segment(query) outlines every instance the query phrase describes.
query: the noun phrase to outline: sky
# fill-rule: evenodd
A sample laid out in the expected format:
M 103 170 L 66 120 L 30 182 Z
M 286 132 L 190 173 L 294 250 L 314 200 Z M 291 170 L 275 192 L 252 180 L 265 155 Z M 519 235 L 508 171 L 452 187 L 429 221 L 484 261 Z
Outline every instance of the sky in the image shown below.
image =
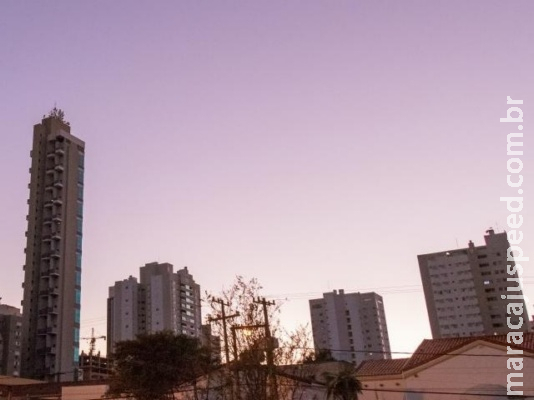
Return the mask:
M 534 115 L 533 1 L 504 2 L 492 0 L 318 1 L 95 1 L 87 2 L 31 2 L 5 1 L 0 4 L 0 128 L 2 138 L 0 216 L 0 295 L 3 304 L 21 304 L 32 127 L 56 105 L 64 110 L 74 135 L 86 141 L 81 337 L 106 334 L 106 301 L 109 286 L 131 275 L 138 276 L 139 267 L 151 261 L 170 262 L 178 269 L 186 265 L 203 289 L 216 294 L 233 282 L 235 276 L 256 277 L 264 287 L 264 295 L 282 303 L 282 323 L 288 330 L 309 322 L 308 300 L 331 290 L 375 291 L 383 296 L 392 351 L 411 353 L 422 340 L 431 337 L 416 255 L 467 246 L 469 239 L 481 246 L 486 229 L 506 230 L 508 212 L 500 197 L 517 195 L 507 184 L 506 134 L 515 131 L 515 124 L 498 122 L 507 112 L 506 96 L 524 100 L 524 203 L 524 254 L 534 256 L 534 215 L 529 197 L 534 195 L 530 115 Z M 534 273 L 532 263 L 524 263 L 524 293 L 534 300 Z

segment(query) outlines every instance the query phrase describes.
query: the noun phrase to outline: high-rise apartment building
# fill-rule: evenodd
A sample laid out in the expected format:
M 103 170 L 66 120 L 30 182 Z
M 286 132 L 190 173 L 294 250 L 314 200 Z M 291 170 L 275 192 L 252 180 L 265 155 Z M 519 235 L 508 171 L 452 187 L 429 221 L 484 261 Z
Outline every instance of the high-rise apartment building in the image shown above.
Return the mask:
M 476 247 L 471 240 L 467 248 L 450 250 L 418 256 L 419 265 L 433 338 L 442 338 L 502 334 L 508 333 L 506 305 L 508 301 L 500 296 L 510 294 L 507 290 L 508 285 L 519 286 L 514 282 L 508 282 L 506 278 L 517 278 L 517 274 L 511 275 L 507 273 L 507 265 L 515 265 L 514 261 L 507 261 L 507 251 L 510 246 L 505 232 L 496 234 L 491 228 L 484 237 L 485 245 Z M 523 329 L 528 330 L 528 318 L 526 306 L 524 304 Z M 512 322 L 515 324 L 520 316 L 512 316 Z M 523 295 L 520 288 L 514 295 Z
M 34 127 L 30 172 L 28 226 L 26 234 L 27 242 L 25 250 L 23 312 L 22 367 L 21 375 L 28 378 L 68 381 L 72 380 L 78 363 L 79 350 L 82 238 L 85 143 L 71 134 L 71 127 L 64 119 L 63 111 L 55 109 Z
M 22 317 L 19 309 L 8 305 L 0 304 L 0 375 L 16 376 L 20 376 L 21 354 Z
M 114 286 L 109 288 L 108 307 L 108 354 L 112 354 L 115 342 L 134 339 L 137 334 L 152 333 L 165 330 L 169 330 L 177 334 L 183 334 L 200 338 L 201 332 L 201 317 L 200 286 L 196 283 L 186 267 L 173 273 L 173 265 L 166 263 L 160 263 L 152 262 L 140 268 L 140 283 L 132 276 L 125 280 L 116 282 Z
M 335 360 L 347 361 L 358 365 L 361 361 L 372 359 L 391 359 L 389 339 L 386 322 L 384 306 L 382 297 L 374 292 L 368 293 L 344 293 L 344 290 L 335 291 L 331 293 L 324 293 L 322 298 L 309 300 L 314 343 L 316 352 L 324 350 L 329 351 Z

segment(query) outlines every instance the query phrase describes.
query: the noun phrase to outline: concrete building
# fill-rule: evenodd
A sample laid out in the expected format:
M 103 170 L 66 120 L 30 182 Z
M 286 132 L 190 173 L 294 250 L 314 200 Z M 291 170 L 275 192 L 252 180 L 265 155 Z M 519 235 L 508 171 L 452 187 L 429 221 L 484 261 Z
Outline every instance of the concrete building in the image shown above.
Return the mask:
M 309 301 L 315 351 L 328 350 L 336 360 L 345 361 L 357 364 L 364 360 L 373 359 L 391 359 L 389 339 L 386 322 L 383 300 L 381 296 L 373 292 L 369 293 L 344 293 L 344 290 L 335 291 L 331 293 L 324 293 L 322 299 L 313 299 Z
M 196 337 L 201 337 L 201 317 L 200 286 L 196 283 L 186 267 L 174 273 L 172 264 L 152 262 L 140 268 L 140 283 L 132 276 L 125 280 L 116 282 L 114 286 L 109 288 L 108 307 L 108 354 L 112 354 L 115 342 L 134 339 L 137 334 L 152 333 L 165 330 Z
M 140 321 L 143 327 L 146 321 L 145 304 L 141 304 L 139 297 L 140 289 L 137 279 L 131 276 L 129 278 L 122 281 L 115 282 L 115 285 L 109 288 L 109 296 L 107 302 L 107 355 L 111 354 L 114 344 L 119 341 L 129 340 L 133 340 L 137 334 L 145 333 L 139 329 Z M 142 308 L 143 313 L 139 312 Z
M 506 233 L 496 233 L 490 228 L 485 236 L 485 245 L 476 247 L 471 240 L 467 248 L 451 250 L 418 256 L 419 265 L 433 338 L 442 338 L 502 334 L 508 332 L 506 306 L 509 301 L 500 297 L 509 294 L 522 295 L 521 287 L 512 292 L 506 291 L 509 286 L 518 287 L 517 283 L 507 281 L 508 278 L 518 278 L 517 274 L 511 275 L 507 273 L 507 265 L 516 265 L 513 261 L 507 263 L 507 250 L 509 246 Z M 524 316 L 512 316 L 512 323 L 517 324 L 519 318 L 523 318 L 523 330 L 528 332 L 529 326 L 526 306 L 523 301 Z
M 14 377 L 20 376 L 21 356 L 21 346 L 22 324 L 22 319 L 20 309 L 8 305 L 0 304 L 0 375 L 16 376 Z
M 100 352 L 93 354 L 90 351 L 89 355 L 82 351 L 80 355 L 79 366 L 79 371 L 78 380 L 88 381 L 93 380 L 105 380 L 110 378 L 111 372 L 111 363 L 109 362 L 107 357 L 101 356 Z
M 83 207 L 85 143 L 72 135 L 70 125 L 65 121 L 63 111 L 54 108 L 48 116 L 44 117 L 41 123 L 34 126 L 32 155 L 32 162 L 30 170 L 28 226 L 26 233 L 27 241 L 25 250 L 23 310 L 22 376 L 36 379 L 59 380 L 72 380 L 78 362 L 79 350 Z
M 222 361 L 222 350 L 220 337 L 212 333 L 212 329 L 210 324 L 206 324 L 201 326 L 201 335 L 200 337 L 201 345 L 210 349 L 211 353 L 211 360 L 216 363 L 220 364 Z

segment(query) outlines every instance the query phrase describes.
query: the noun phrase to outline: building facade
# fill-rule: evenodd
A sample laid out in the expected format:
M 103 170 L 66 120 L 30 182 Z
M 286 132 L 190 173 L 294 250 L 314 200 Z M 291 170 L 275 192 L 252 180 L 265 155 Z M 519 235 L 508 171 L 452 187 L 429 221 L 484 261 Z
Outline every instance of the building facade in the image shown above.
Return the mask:
M 357 396 L 359 400 L 405 400 L 409 399 L 428 400 L 438 400 L 449 399 L 462 400 L 485 399 L 534 399 L 534 388 L 530 377 L 534 376 L 534 333 L 523 333 L 521 343 L 508 343 L 507 335 L 475 336 L 424 340 L 411 356 L 407 358 L 377 361 L 373 360 L 362 363 L 355 372 L 361 384 L 363 392 Z M 516 370 L 508 367 L 508 345 L 521 357 L 521 369 Z M 512 393 L 518 391 L 522 393 Z
M 21 355 L 22 316 L 21 316 L 20 309 L 11 306 L 0 304 L 0 375 L 15 376 L 15 377 L 20 376 Z
M 101 356 L 100 352 L 94 354 L 91 352 L 88 354 L 82 351 L 80 355 L 79 366 L 79 371 L 77 379 L 78 380 L 88 381 L 93 380 L 105 380 L 110 378 L 111 372 L 111 364 L 108 360 L 107 357 Z
M 340 361 L 345 361 L 357 364 L 364 360 L 375 359 L 387 359 L 391 358 L 389 341 L 383 301 L 382 297 L 374 292 L 368 293 L 344 293 L 344 290 L 334 291 L 330 293 L 324 293 L 322 298 L 309 300 L 314 343 L 316 352 L 328 350 L 333 358 Z
M 115 282 L 115 285 L 109 288 L 108 307 L 108 354 L 112 354 L 115 345 L 118 341 L 133 340 L 137 334 L 152 333 L 165 330 L 169 330 L 177 334 L 183 334 L 195 337 L 201 337 L 201 316 L 200 287 L 194 280 L 187 267 L 174 272 L 172 264 L 152 262 L 140 268 L 140 283 L 136 278 L 131 276 L 126 280 Z
M 419 265 L 433 338 L 441 338 L 503 334 L 508 332 L 506 306 L 509 301 L 501 297 L 509 294 L 522 295 L 522 291 L 517 282 L 508 282 L 508 278 L 518 278 L 517 274 L 511 275 L 507 273 L 507 265 L 516 265 L 513 261 L 507 261 L 507 251 L 510 245 L 506 233 L 496 233 L 490 228 L 485 236 L 485 245 L 476 247 L 471 240 L 467 248 L 451 250 L 418 256 Z M 512 323 L 517 324 L 519 318 L 523 318 L 523 330 L 528 332 L 529 328 L 527 309 L 523 299 L 519 302 L 523 302 L 524 316 L 512 316 Z M 511 292 L 507 291 L 507 286 L 514 286 L 518 290 Z
M 66 122 L 62 110 L 55 109 L 34 127 L 30 172 L 28 226 L 26 233 L 27 241 L 25 250 L 23 312 L 22 363 L 21 375 L 29 378 L 66 381 L 72 380 L 78 363 L 79 349 L 82 239 L 85 143 L 72 135 L 70 125 Z
M 212 333 L 212 329 L 210 324 L 205 324 L 201 326 L 201 335 L 200 337 L 201 345 L 209 349 L 211 354 L 211 360 L 215 363 L 219 364 L 222 362 L 221 353 L 222 355 L 222 350 L 220 337 Z

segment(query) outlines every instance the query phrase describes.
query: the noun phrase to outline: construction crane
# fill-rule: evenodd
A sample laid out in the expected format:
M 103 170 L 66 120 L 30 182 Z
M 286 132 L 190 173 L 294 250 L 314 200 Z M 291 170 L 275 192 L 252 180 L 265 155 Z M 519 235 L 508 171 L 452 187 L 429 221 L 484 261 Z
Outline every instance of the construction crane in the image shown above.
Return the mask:
M 86 337 L 81 339 L 86 340 L 88 340 L 90 345 L 89 350 L 89 356 L 92 357 L 94 353 L 95 349 L 96 340 L 101 339 L 106 340 L 106 336 L 102 335 L 102 336 L 95 337 L 94 332 L 94 328 L 92 328 L 91 333 L 91 337 Z
M 89 350 L 89 354 L 88 377 L 84 379 L 87 379 L 92 380 L 93 378 L 93 358 L 95 351 L 95 345 L 97 340 L 102 339 L 106 340 L 106 336 L 95 336 L 94 332 L 94 328 L 92 328 L 90 337 L 85 337 L 81 339 L 84 340 L 88 340 L 90 345 Z M 100 353 L 99 351 L 97 358 L 98 362 L 100 359 Z M 82 374 L 85 366 L 80 366 L 81 370 L 82 368 Z

